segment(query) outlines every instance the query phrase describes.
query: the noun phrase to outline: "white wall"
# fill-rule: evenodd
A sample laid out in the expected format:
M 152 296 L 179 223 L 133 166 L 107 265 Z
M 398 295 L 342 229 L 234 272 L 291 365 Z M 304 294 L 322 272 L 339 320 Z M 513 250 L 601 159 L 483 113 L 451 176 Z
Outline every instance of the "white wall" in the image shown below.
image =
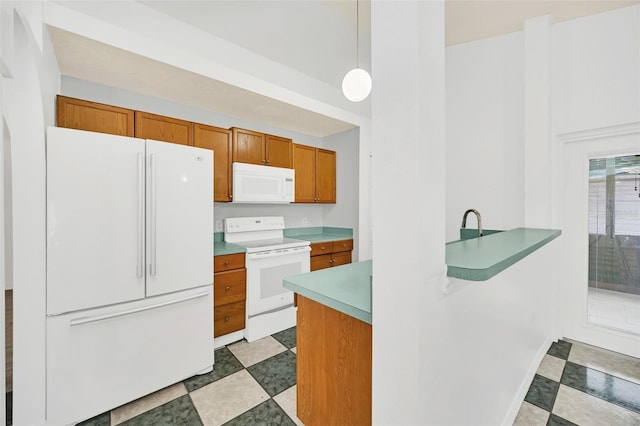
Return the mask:
M 605 13 L 558 23 L 553 28 L 554 71 L 553 92 L 553 113 L 555 132 L 560 134 L 633 122 L 640 120 L 640 37 L 639 13 L 640 6 L 632 6 Z
M 359 176 L 360 172 L 359 161 L 359 148 L 360 130 L 357 128 L 324 138 L 323 143 L 325 148 L 336 151 L 336 177 L 337 183 L 336 204 L 328 204 L 323 206 L 323 225 L 328 226 L 352 228 L 354 233 L 354 248 L 352 256 L 354 262 L 359 260 Z
M 54 123 L 54 95 L 59 91 L 59 75 L 51 44 L 42 26 L 42 4 L 38 2 L 10 2 L 9 7 L 15 12 L 11 36 L 15 53 L 12 64 L 7 64 L 13 75 L 12 79 L 3 79 L 3 112 L 11 138 L 11 164 L 13 240 L 14 328 L 14 375 L 13 424 L 43 424 L 45 415 L 45 257 L 45 126 Z
M 510 34 L 448 47 L 446 51 L 446 141 L 447 147 L 446 166 L 446 240 L 451 241 L 459 239 L 459 230 L 464 212 L 471 207 L 481 212 L 484 229 L 511 229 L 522 225 L 524 218 L 524 137 L 523 129 L 524 89 L 524 36 L 522 31 Z M 475 217 L 471 215 L 467 223 L 468 227 L 476 227 Z
M 593 16 L 557 23 L 553 28 L 552 65 L 552 132 L 555 149 L 552 153 L 556 166 L 553 177 L 554 186 L 561 189 L 555 202 L 557 206 L 554 217 L 564 231 L 563 252 L 571 254 L 561 272 L 563 284 L 559 299 L 563 307 L 563 323 L 565 336 L 634 356 L 640 356 L 640 337 L 587 324 L 587 305 L 588 257 L 587 242 L 588 194 L 588 158 L 635 154 L 640 154 L 640 6 L 632 6 Z
M 433 424 L 430 381 L 434 370 L 444 368 L 434 363 L 434 349 L 429 334 L 432 323 L 440 322 L 440 318 L 433 318 L 431 308 L 435 301 L 428 293 L 444 272 L 445 179 L 444 64 L 444 2 L 382 2 L 372 2 L 372 74 L 374 81 L 372 96 L 372 167 L 373 283 L 373 424 Z M 446 363 L 446 359 L 435 357 L 435 361 Z

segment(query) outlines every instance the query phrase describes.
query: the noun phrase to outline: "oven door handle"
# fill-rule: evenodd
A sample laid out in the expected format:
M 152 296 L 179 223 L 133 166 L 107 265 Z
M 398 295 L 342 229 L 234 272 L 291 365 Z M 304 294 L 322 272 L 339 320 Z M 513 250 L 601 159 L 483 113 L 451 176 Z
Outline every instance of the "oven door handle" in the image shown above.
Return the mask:
M 277 249 L 271 250 L 267 252 L 263 252 L 253 253 L 247 254 L 247 258 L 251 260 L 257 260 L 275 257 L 284 256 L 289 256 L 299 254 L 307 253 L 311 251 L 310 246 L 303 246 L 305 247 L 300 247 L 285 249 Z

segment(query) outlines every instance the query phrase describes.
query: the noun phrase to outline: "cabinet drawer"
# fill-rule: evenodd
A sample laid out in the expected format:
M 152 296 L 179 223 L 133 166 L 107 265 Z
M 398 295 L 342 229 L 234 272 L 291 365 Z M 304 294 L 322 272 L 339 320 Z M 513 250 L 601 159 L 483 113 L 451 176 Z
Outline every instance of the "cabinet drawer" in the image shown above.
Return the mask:
M 331 267 L 331 254 L 325 254 L 327 255 L 314 256 L 310 258 L 310 271 L 314 271 Z
M 220 272 L 235 269 L 245 268 L 245 253 L 237 253 L 239 254 L 224 255 L 218 256 L 214 256 L 214 272 Z
M 242 269 L 216 273 L 214 276 L 214 307 L 245 300 L 246 298 L 246 269 L 242 268 Z
M 349 252 L 345 252 L 335 253 L 331 255 L 332 260 L 331 264 L 332 268 L 334 266 L 338 266 L 348 264 L 352 262 L 352 255 L 350 251 Z
M 316 256 L 331 253 L 332 251 L 333 244 L 332 240 L 327 242 L 322 242 L 312 243 L 310 244 L 311 250 L 310 256 Z
M 353 249 L 353 239 L 347 239 L 349 240 L 344 240 L 334 241 L 333 243 L 332 252 L 337 253 L 337 252 L 348 251 L 352 251 Z
M 216 337 L 240 330 L 245 329 L 245 300 L 242 301 L 220 306 L 214 308 L 214 337 Z

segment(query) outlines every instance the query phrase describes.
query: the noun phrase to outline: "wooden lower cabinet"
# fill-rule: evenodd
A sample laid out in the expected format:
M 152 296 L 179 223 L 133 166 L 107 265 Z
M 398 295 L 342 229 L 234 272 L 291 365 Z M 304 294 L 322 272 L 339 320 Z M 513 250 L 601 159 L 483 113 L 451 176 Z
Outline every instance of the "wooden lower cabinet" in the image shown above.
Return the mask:
M 306 426 L 323 425 L 372 425 L 372 326 L 369 324 L 302 296 L 298 294 L 296 359 L 297 367 L 297 416 Z
M 343 240 L 316 243 L 312 243 L 311 246 L 310 271 L 314 271 L 340 265 L 348 264 L 352 262 L 353 239 Z
M 214 320 L 214 337 L 218 337 L 232 332 L 241 330 L 245 328 L 246 282 L 245 253 L 217 256 L 214 257 L 214 298 L 213 302 Z

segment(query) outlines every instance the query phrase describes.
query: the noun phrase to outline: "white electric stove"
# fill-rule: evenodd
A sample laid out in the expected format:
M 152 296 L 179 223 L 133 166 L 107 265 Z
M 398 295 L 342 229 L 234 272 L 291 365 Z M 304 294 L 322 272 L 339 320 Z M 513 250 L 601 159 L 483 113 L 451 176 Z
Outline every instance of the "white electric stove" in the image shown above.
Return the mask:
M 225 219 L 225 241 L 243 246 L 246 250 L 247 288 L 246 324 L 244 337 L 250 342 L 294 326 L 296 322 L 296 309 L 293 305 L 293 292 L 283 287 L 284 277 L 310 271 L 310 242 L 284 237 L 284 217 L 242 217 Z

